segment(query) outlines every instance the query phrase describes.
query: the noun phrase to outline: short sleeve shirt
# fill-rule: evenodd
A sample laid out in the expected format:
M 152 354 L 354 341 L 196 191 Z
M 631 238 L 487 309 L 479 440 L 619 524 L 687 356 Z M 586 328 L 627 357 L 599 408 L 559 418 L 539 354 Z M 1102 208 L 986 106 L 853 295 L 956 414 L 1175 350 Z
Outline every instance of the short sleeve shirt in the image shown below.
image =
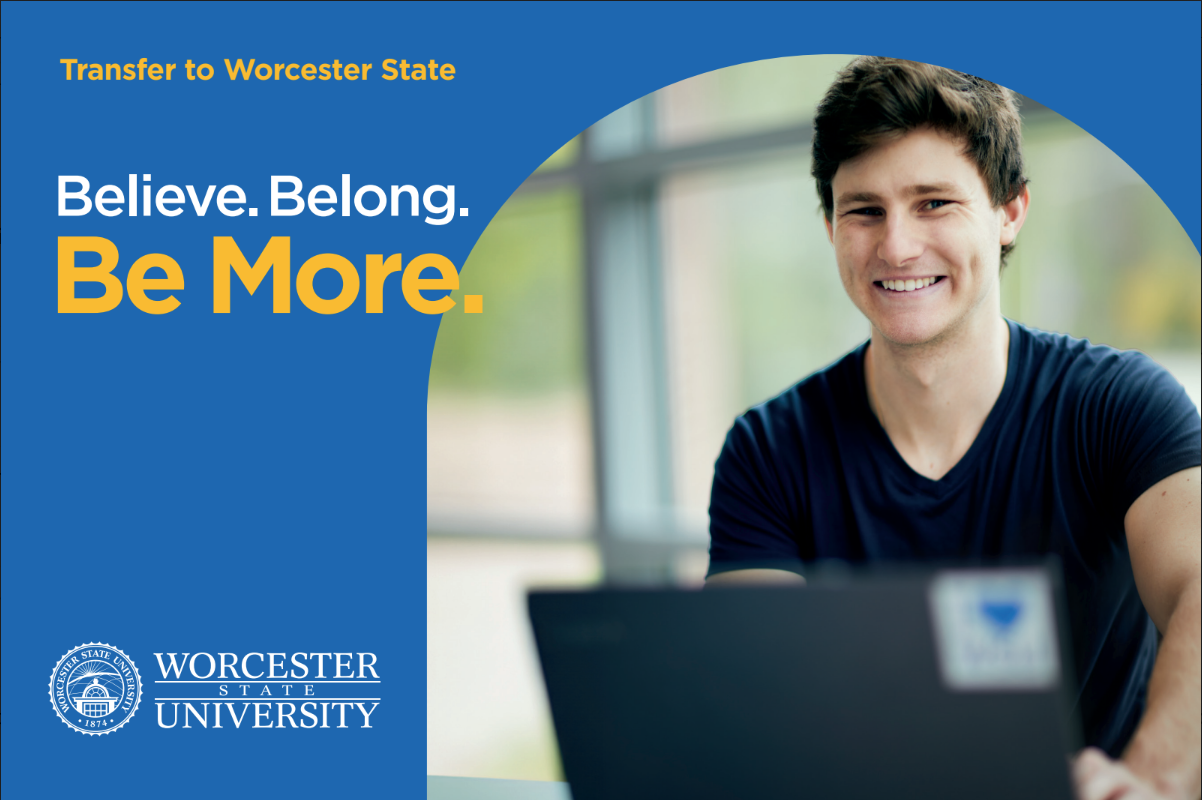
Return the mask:
M 1077 676 L 1077 706 L 1087 743 L 1119 755 L 1140 720 L 1158 637 L 1135 588 L 1123 522 L 1129 506 L 1155 482 L 1202 462 L 1202 419 L 1180 383 L 1148 357 L 1010 323 L 1010 348 L 1004 387 L 974 442 L 959 462 L 938 481 L 915 473 L 895 449 L 868 404 L 863 365 L 868 343 L 737 419 L 716 462 L 710 509 L 710 574 L 766 565 L 803 570 L 805 563 L 832 558 L 849 562 L 978 560 L 1057 555 L 1063 565 Z

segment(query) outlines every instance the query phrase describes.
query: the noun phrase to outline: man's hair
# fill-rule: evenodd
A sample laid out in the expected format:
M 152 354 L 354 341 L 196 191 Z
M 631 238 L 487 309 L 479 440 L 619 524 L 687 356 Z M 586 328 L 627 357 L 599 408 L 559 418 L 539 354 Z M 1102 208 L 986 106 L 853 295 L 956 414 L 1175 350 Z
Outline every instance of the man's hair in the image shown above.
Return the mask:
M 964 142 L 964 153 L 978 168 L 995 208 L 1016 199 L 1026 185 L 1021 148 L 1021 122 L 1015 97 L 1012 91 L 980 78 L 933 65 L 889 58 L 870 56 L 857 58 L 841 71 L 819 105 L 814 123 L 811 168 L 828 222 L 833 216 L 832 182 L 839 165 L 886 141 L 896 139 L 918 128 L 930 127 Z M 1001 265 L 1014 247 L 1014 243 L 1001 247 Z

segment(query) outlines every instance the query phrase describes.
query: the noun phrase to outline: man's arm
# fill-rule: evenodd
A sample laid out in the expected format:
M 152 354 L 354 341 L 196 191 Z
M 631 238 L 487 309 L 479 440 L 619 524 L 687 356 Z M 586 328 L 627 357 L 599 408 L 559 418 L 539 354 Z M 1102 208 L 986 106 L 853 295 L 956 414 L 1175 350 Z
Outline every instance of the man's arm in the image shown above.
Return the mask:
M 706 579 L 705 588 L 733 586 L 764 585 L 804 585 L 806 580 L 802 576 L 788 570 L 758 568 L 734 570 L 713 575 Z
M 1146 713 L 1123 756 L 1122 765 L 1110 763 L 1097 751 L 1088 751 L 1077 761 L 1078 789 L 1084 799 L 1146 796 L 1138 785 L 1144 781 L 1163 796 L 1173 798 L 1198 798 L 1202 789 L 1202 571 L 1202 535 L 1202 468 L 1196 467 L 1175 474 L 1154 485 L 1135 501 L 1125 516 L 1125 528 L 1136 585 L 1144 605 L 1163 638 L 1148 688 Z

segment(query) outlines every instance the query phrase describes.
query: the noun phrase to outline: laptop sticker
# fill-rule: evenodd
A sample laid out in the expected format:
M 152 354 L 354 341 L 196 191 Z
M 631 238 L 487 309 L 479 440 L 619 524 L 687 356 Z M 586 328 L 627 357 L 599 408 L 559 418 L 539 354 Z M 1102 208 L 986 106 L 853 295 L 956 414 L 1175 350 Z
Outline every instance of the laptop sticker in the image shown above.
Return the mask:
M 1039 690 L 1053 688 L 1060 681 L 1059 657 L 1051 589 L 1047 576 L 1042 570 L 942 571 L 933 580 L 929 589 L 929 598 L 942 681 L 952 691 Z

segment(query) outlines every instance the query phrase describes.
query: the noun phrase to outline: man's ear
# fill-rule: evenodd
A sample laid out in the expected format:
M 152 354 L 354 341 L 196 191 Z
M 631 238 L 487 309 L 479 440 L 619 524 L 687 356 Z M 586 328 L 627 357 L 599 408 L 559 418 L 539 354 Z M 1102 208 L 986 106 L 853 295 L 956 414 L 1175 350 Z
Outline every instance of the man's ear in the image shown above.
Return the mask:
M 1024 186 L 1020 193 L 1011 201 L 1001 206 L 1002 220 L 999 244 L 1003 246 L 1013 243 L 1025 221 L 1030 202 L 1030 196 L 1029 187 Z
M 823 216 L 825 228 L 828 236 L 828 240 L 833 246 L 833 225 L 831 221 L 830 217 L 825 214 Z

